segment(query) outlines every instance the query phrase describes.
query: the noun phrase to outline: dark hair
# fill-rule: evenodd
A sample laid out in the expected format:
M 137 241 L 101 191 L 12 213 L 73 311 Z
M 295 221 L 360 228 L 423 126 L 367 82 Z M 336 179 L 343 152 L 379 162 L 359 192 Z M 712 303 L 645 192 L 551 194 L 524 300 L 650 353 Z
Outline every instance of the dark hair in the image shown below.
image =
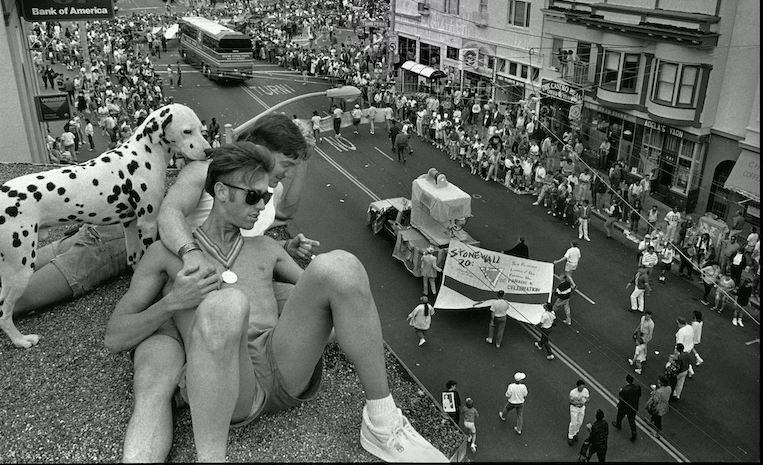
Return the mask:
M 658 380 L 661 385 L 665 386 L 669 385 L 669 382 L 667 378 L 663 375 L 659 376 L 658 375 Z
M 505 293 L 503 290 L 499 290 L 497 293 L 497 297 L 499 298 L 503 298 L 503 297 Z
M 629 383 L 629 384 L 634 382 L 634 379 L 632 375 L 628 374 L 627 376 L 626 374 L 626 382 Z
M 289 117 L 284 114 L 268 114 L 257 121 L 251 126 L 247 128 L 237 136 L 237 141 L 248 141 L 263 146 L 269 150 L 275 152 L 279 152 L 292 159 L 304 159 L 308 157 L 307 144 L 301 130 Z
M 650 310 L 645 310 L 644 313 L 650 315 L 652 315 L 652 311 Z
M 596 412 L 596 419 L 600 421 L 604 419 L 604 412 L 600 409 L 599 408 Z
M 576 386 L 586 385 L 585 384 L 585 382 L 581 379 L 580 379 L 576 382 Z
M 449 380 L 446 384 L 446 388 L 449 389 L 450 389 L 454 386 L 457 385 L 456 381 L 452 380 Z
M 676 350 L 679 352 L 683 352 L 685 347 L 683 343 L 677 343 L 676 346 Z
M 692 312 L 694 319 L 698 322 L 702 322 L 702 313 L 698 310 L 696 310 Z
M 214 197 L 214 185 L 219 181 L 233 181 L 233 178 L 248 180 L 259 174 L 267 175 L 274 167 L 274 160 L 272 154 L 263 147 L 247 141 L 240 141 L 235 143 L 223 145 L 214 150 L 212 157 L 212 161 L 209 166 L 205 183 L 205 191 Z

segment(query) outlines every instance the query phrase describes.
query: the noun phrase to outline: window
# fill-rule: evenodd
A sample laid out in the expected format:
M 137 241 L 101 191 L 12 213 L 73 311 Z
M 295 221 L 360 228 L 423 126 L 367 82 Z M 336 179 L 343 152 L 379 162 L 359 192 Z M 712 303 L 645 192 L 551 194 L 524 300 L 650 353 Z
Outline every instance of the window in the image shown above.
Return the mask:
M 668 103 L 672 103 L 675 84 L 679 65 L 671 63 L 660 63 L 658 70 L 653 100 Z
M 479 9 L 479 11 L 482 17 L 487 18 L 488 12 L 488 0 L 480 0 Z
M 577 47 L 576 53 L 579 61 L 586 63 L 590 63 L 591 47 L 592 47 L 591 43 L 582 42 L 578 42 Z
M 521 65 L 521 72 L 520 76 L 521 78 L 526 79 L 528 78 L 529 67 L 526 65 Z
M 563 39 L 554 37 L 552 41 L 552 57 L 551 66 L 555 67 L 559 70 L 562 70 L 561 64 L 560 57 L 563 47 Z
M 510 62 L 509 65 L 509 74 L 515 76 L 519 75 L 518 74 L 517 72 L 518 66 L 519 65 L 515 62 Z
M 439 68 L 440 60 L 440 47 L 422 42 L 420 42 L 419 59 L 419 63 L 432 67 Z
M 620 84 L 620 90 L 623 91 L 636 92 L 636 88 L 637 84 L 640 66 L 640 60 L 641 56 L 637 54 L 625 54 L 625 57 Z
M 459 13 L 459 6 L 460 0 L 444 0 L 444 4 L 445 8 L 444 7 L 444 12 L 448 14 L 458 15 Z
M 695 66 L 683 66 L 682 70 L 680 83 L 678 91 L 677 104 L 679 105 L 692 106 L 694 103 L 694 97 L 696 92 L 699 73 L 699 68 Z
M 658 103 L 677 107 L 692 108 L 696 107 L 698 86 L 702 75 L 702 68 L 695 65 L 689 65 L 659 61 L 657 68 L 658 72 L 655 80 L 653 89 L 652 100 Z
M 531 69 L 532 71 L 531 80 L 534 81 L 538 81 L 540 78 L 540 69 L 536 67 L 532 67 Z
M 617 85 L 620 62 L 620 52 L 610 51 L 605 51 L 605 53 L 602 68 L 600 84 L 601 86 L 610 90 L 617 90 Z
M 530 1 L 509 0 L 508 17 L 508 24 L 521 27 L 529 27 L 530 19 Z
M 459 57 L 459 52 L 461 51 L 457 48 L 447 46 L 446 51 L 446 57 L 449 59 L 458 61 Z

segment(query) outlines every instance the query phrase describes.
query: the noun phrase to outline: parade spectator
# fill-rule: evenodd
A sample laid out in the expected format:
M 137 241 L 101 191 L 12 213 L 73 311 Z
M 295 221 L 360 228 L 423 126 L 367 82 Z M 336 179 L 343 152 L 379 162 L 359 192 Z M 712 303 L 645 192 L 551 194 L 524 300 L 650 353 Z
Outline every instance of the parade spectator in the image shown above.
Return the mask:
M 613 197 L 611 201 L 610 206 L 605 210 L 606 216 L 605 224 L 606 238 L 609 239 L 613 236 L 613 226 L 615 222 L 619 219 L 622 214 L 622 208 L 619 204 L 618 200 Z
M 727 223 L 729 229 L 727 238 L 731 238 L 742 233 L 742 229 L 745 222 L 743 212 L 742 210 L 737 210 L 735 214 Z
M 646 355 L 647 347 L 644 342 L 643 337 L 637 335 L 635 340 L 636 344 L 633 357 L 634 358 L 628 359 L 629 364 L 634 367 L 634 371 L 638 374 L 642 374 L 642 364 L 646 359 Z
M 568 396 L 570 407 L 570 419 L 567 436 L 569 445 L 572 446 L 574 442 L 578 440 L 577 436 L 580 429 L 583 424 L 585 414 L 586 406 L 590 398 L 590 394 L 583 380 L 579 379 L 576 383 L 576 388 L 572 389 Z
M 719 243 L 717 249 L 717 255 L 719 258 L 719 264 L 721 268 L 721 272 L 724 274 L 729 274 L 731 266 L 731 259 L 736 253 L 740 249 L 740 245 L 737 240 L 737 236 L 733 235 Z
M 508 316 L 509 304 L 504 298 L 504 290 L 499 290 L 496 294 L 496 298 L 475 303 L 472 307 L 489 307 L 491 315 L 486 343 L 492 344 L 495 339 L 496 348 L 500 348 Z
M 733 280 L 730 276 L 721 273 L 716 283 L 715 302 L 715 306 L 711 309 L 721 314 L 727 306 L 735 304 L 731 294 L 735 288 L 735 284 Z
M 729 273 L 735 284 L 739 285 L 742 272 L 747 266 L 747 256 L 743 248 L 739 247 L 731 258 L 730 261 Z
M 651 209 L 649 210 L 647 214 L 648 232 L 652 232 L 656 228 L 657 222 L 659 218 L 659 211 L 657 205 L 653 205 Z
M 626 417 L 631 430 L 630 442 L 635 442 L 637 438 L 637 431 L 635 419 L 639 408 L 639 402 L 641 395 L 641 386 L 634 383 L 634 379 L 629 373 L 626 377 L 626 386 L 620 389 L 618 395 L 618 399 L 616 419 L 612 423 L 618 430 L 622 428 L 622 419 Z
M 668 241 L 673 242 L 677 240 L 677 230 L 681 220 L 681 215 L 678 210 L 678 206 L 674 206 L 672 210 L 667 213 L 664 219 L 667 223 L 666 235 Z
M 716 285 L 718 278 L 721 276 L 720 267 L 716 262 L 708 262 L 700 271 L 700 275 L 703 282 L 704 292 L 700 301 L 703 305 L 708 306 L 710 305 L 709 300 L 709 295 L 711 291 Z
M 648 273 L 651 273 L 654 268 L 659 262 L 660 260 L 654 245 L 649 245 L 646 250 L 641 257 L 641 265 L 643 265 Z
M 641 337 L 646 345 L 651 341 L 653 337 L 655 324 L 652 318 L 652 311 L 647 309 L 642 316 L 638 325 L 634 332 L 634 341 L 637 337 Z M 644 359 L 642 362 L 646 361 L 646 357 L 648 356 L 648 349 L 645 349 Z
M 749 304 L 753 289 L 753 279 L 750 266 L 747 266 L 740 277 L 740 281 L 736 291 L 736 304 L 734 308 L 732 323 L 737 326 L 744 327 L 743 321 L 742 319 L 746 310 L 746 308 Z
M 516 422 L 514 429 L 517 434 L 521 436 L 523 423 L 523 409 L 526 398 L 528 394 L 528 390 L 524 382 L 526 378 L 526 374 L 522 372 L 517 372 L 514 376 L 514 383 L 509 384 L 506 391 L 507 402 L 501 411 L 499 411 L 499 416 L 502 421 L 506 421 L 506 416 L 510 410 L 516 410 Z
M 429 303 L 429 298 L 423 295 L 420 299 L 420 304 L 413 309 L 406 318 L 410 326 L 414 327 L 416 335 L 419 337 L 419 341 L 418 345 L 421 346 L 426 342 L 426 335 L 431 325 L 431 318 L 435 311 L 433 307 Z
M 671 270 L 674 258 L 676 253 L 675 250 L 675 245 L 672 243 L 668 243 L 663 249 L 660 255 L 660 265 L 661 271 L 658 281 L 663 284 L 667 281 L 666 280 L 667 273 Z

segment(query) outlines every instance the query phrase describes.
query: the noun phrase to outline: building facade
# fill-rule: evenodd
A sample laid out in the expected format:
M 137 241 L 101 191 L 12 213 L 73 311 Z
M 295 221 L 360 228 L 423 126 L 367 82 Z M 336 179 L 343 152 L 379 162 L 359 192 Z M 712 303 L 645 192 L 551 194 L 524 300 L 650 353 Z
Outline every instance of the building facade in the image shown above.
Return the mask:
M 489 0 L 396 0 L 395 23 L 400 61 L 410 60 L 445 71 L 455 88 L 461 86 L 504 103 L 540 96 L 542 122 L 558 135 L 571 129 L 578 132 L 587 148 L 585 161 L 600 169 L 607 169 L 618 160 L 624 164 L 631 180 L 647 176 L 653 179 L 654 196 L 670 206 L 676 205 L 690 212 L 711 212 L 724 219 L 742 206 L 754 222 L 759 216 L 759 189 L 737 187 L 739 177 L 759 183 L 759 160 L 760 2 L 753 0 Z M 745 171 L 736 177 L 733 168 L 744 165 Z

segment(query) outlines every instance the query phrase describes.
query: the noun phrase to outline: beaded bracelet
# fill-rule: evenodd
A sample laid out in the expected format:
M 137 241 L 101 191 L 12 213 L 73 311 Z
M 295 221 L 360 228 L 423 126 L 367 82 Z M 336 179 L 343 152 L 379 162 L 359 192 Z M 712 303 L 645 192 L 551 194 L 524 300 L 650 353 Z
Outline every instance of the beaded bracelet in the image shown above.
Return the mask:
M 192 251 L 197 250 L 201 250 L 201 248 L 196 241 L 192 241 L 180 247 L 178 251 L 178 256 L 181 258 L 186 254 Z

